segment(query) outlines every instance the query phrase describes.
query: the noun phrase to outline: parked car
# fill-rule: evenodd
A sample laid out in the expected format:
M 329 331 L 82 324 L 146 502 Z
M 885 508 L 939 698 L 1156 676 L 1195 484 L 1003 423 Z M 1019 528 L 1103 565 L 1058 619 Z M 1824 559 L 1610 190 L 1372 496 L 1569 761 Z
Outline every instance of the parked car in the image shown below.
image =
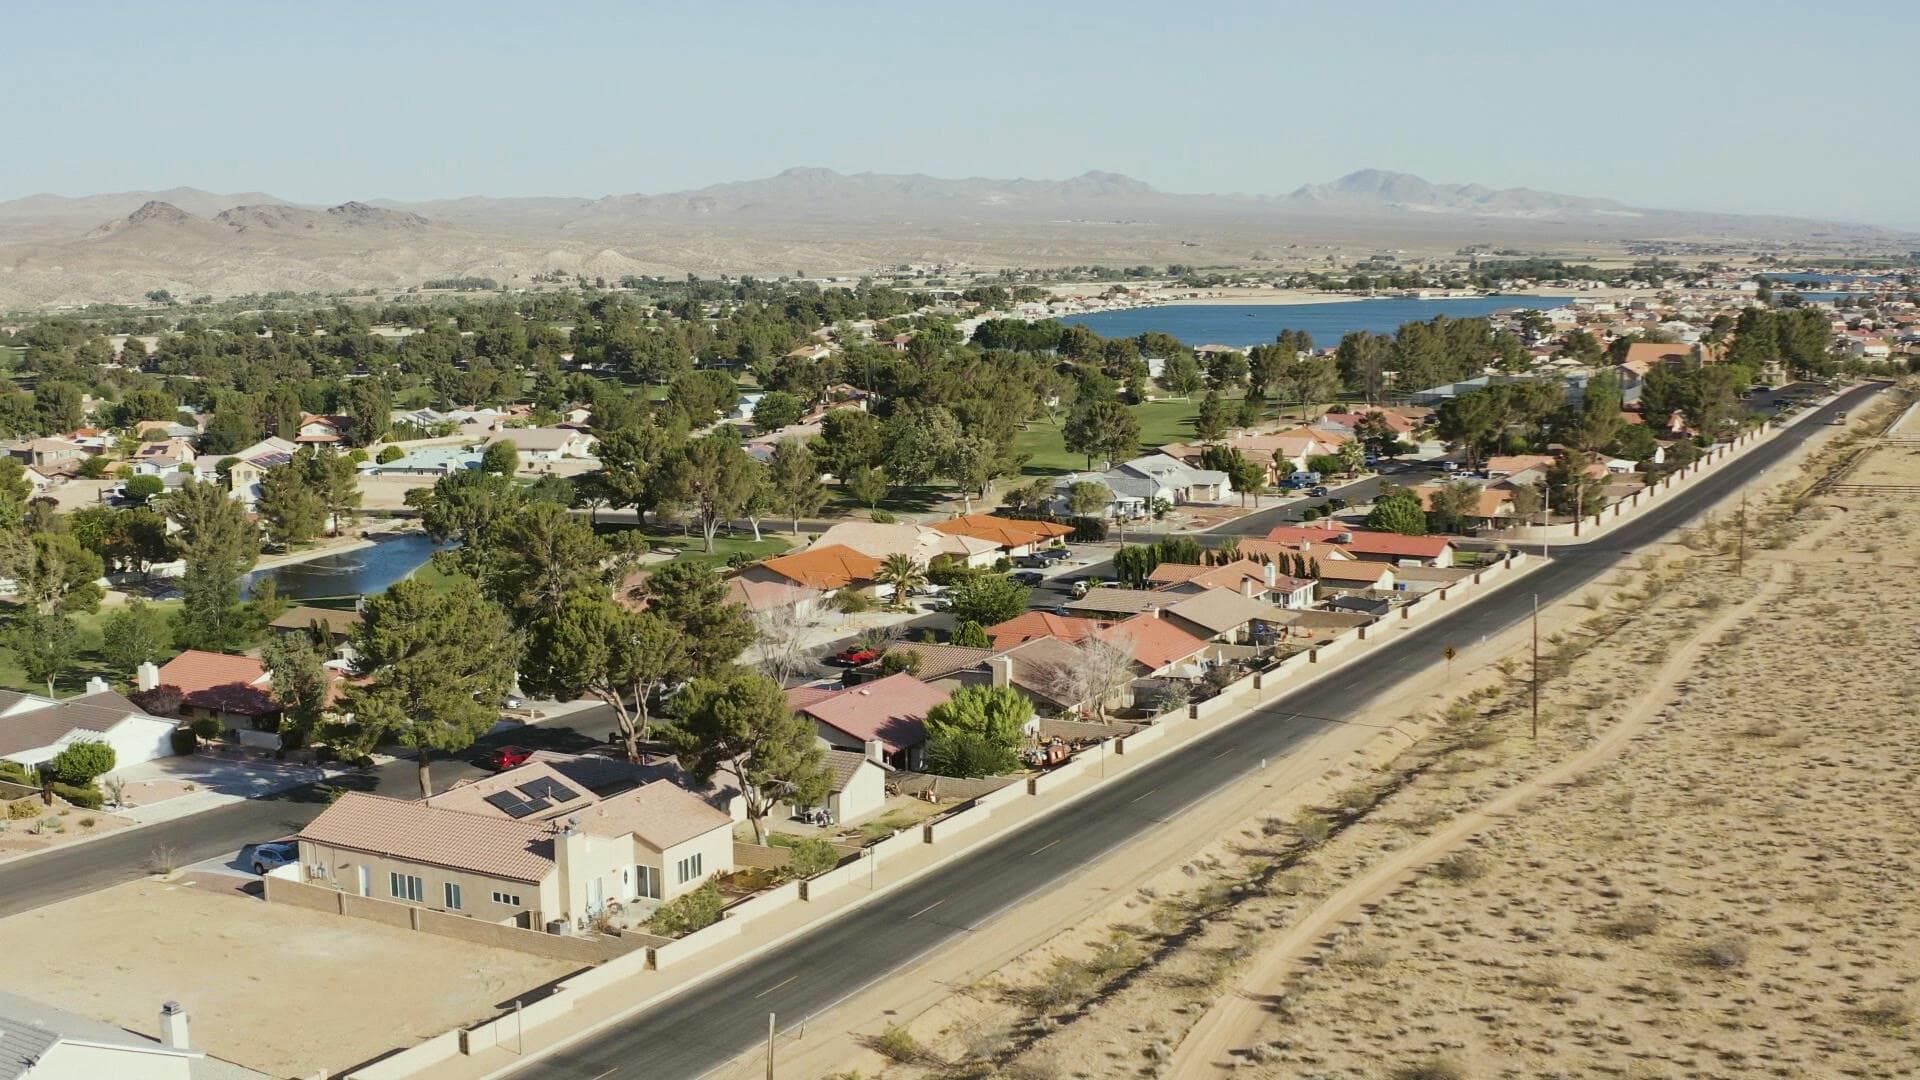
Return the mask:
M 503 771 L 522 765 L 530 759 L 532 751 L 525 747 L 510 745 L 495 748 L 484 754 L 481 760 L 482 765 L 495 771 Z
M 256 874 L 264 874 L 271 870 L 299 861 L 298 843 L 288 840 L 266 842 L 255 845 L 250 853 L 249 864 L 252 871 Z
M 826 662 L 838 666 L 855 667 L 874 661 L 881 655 L 879 651 L 871 648 L 859 646 L 851 646 L 829 657 Z
M 1308 489 L 1306 493 L 1309 497 L 1320 498 L 1326 497 L 1329 493 L 1328 488 L 1324 485 L 1315 485 Z
M 1460 470 L 1460 466 L 1458 462 L 1448 460 L 1441 463 L 1442 472 L 1449 474 L 1455 473 Z
M 1045 580 L 1043 575 L 1033 570 L 1022 570 L 1010 575 L 1011 579 L 1017 583 L 1031 587 L 1037 587 Z
M 1014 565 L 1025 568 L 1034 569 L 1041 569 L 1050 566 L 1052 561 L 1038 553 L 1027 553 L 1019 556 L 1012 560 Z
M 1038 557 L 1043 560 L 1046 565 L 1061 562 L 1071 558 L 1072 552 L 1067 547 L 1055 547 L 1042 549 L 1034 553 Z
M 509 695 L 503 699 L 502 705 L 504 709 L 513 710 L 520 710 L 525 708 L 525 703 L 523 699 L 517 696 Z

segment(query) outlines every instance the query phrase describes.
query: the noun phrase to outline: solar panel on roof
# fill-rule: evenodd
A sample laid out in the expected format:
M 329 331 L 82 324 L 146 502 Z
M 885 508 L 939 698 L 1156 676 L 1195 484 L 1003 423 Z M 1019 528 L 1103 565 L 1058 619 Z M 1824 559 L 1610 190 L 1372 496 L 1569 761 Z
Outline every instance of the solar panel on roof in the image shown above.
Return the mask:
M 548 778 L 541 778 L 519 786 L 518 790 L 530 799 L 548 799 L 558 803 L 568 802 L 579 797 L 576 792 Z
M 522 804 L 522 800 L 510 792 L 500 792 L 484 797 L 485 802 L 504 812 L 512 814 L 515 808 Z
M 512 816 L 521 817 L 550 808 L 551 804 L 546 799 L 535 799 L 521 805 L 521 811 Z

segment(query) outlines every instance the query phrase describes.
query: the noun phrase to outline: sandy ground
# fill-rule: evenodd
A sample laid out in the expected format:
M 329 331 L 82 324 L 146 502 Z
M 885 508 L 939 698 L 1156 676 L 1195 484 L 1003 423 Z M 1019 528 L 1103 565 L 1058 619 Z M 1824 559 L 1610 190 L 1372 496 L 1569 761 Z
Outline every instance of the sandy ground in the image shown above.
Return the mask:
M 91 836 L 128 827 L 131 823 L 112 814 L 100 811 L 90 811 L 56 804 L 54 808 L 40 807 L 40 815 L 29 819 L 0 819 L 0 860 L 82 840 Z M 30 805 L 38 806 L 38 798 L 28 800 Z
M 1271 1077 L 1897 1075 L 1914 1057 L 1909 1023 L 1920 959 L 1901 948 L 1920 927 L 1920 905 L 1896 887 L 1915 862 L 1913 749 L 1884 751 L 1895 715 L 1911 714 L 1920 683 L 1872 676 L 1904 669 L 1920 603 L 1884 605 L 1867 619 L 1881 581 L 1855 567 L 1806 567 L 1783 557 L 1854 541 L 1862 516 L 1755 502 L 1747 573 L 1734 575 L 1726 523 L 1696 530 L 1543 614 L 1547 673 L 1540 741 L 1527 739 L 1523 667 L 1493 662 L 1522 642 L 1510 639 L 1463 655 L 1440 697 L 1429 682 L 1366 719 L 1402 727 L 1419 741 L 1399 756 L 1380 740 L 1324 781 L 1272 784 L 1249 805 L 1208 806 L 1004 922 L 975 933 L 970 961 L 941 957 L 859 996 L 782 1053 L 796 1075 L 1007 1076 L 1211 1075 L 1222 1062 Z M 1874 506 L 1865 541 L 1920 547 L 1920 512 Z
M 316 1070 L 339 1071 L 391 1049 L 491 1015 L 515 995 L 578 968 L 570 964 L 253 899 L 180 882 L 143 880 L 0 920 L 0 952 L 11 975 L 9 987 L 61 1008 L 155 1035 L 158 1006 L 167 999 L 189 1006 L 195 1043 L 213 1054 L 277 1076 L 312 1075 Z

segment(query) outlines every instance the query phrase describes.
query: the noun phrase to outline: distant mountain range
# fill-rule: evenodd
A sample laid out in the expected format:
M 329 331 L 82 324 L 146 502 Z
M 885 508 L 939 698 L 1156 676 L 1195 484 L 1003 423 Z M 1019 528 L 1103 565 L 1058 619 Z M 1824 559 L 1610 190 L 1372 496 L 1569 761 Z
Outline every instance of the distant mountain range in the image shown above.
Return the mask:
M 479 276 L 507 282 L 550 271 L 601 277 L 637 273 L 851 273 L 898 262 L 959 262 L 976 266 L 1271 261 L 1290 247 L 1445 250 L 1467 243 L 1499 242 L 1539 250 L 1645 241 L 1754 243 L 1789 249 L 1908 251 L 1920 238 L 1877 227 L 1796 219 L 1634 208 L 1611 200 L 1471 184 L 1436 184 L 1410 174 L 1370 169 L 1280 195 L 1167 193 L 1125 175 L 1095 171 L 1064 180 L 961 179 L 794 168 L 770 177 L 663 194 L 512 198 L 472 197 L 414 202 L 373 199 L 327 207 L 300 205 L 261 192 L 217 194 L 190 188 L 84 196 L 37 195 L 0 204 L 0 305 L 130 299 L 158 286 L 179 294 L 407 287 L 435 277 Z

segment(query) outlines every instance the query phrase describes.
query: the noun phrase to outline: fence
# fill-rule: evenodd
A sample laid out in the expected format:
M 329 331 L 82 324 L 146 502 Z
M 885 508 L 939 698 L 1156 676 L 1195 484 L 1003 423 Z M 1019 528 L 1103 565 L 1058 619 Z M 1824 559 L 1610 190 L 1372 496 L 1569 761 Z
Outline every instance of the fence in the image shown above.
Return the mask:
M 350 893 L 279 876 L 277 871 L 263 878 L 266 901 L 358 918 L 399 929 L 413 930 L 498 948 L 507 949 L 574 963 L 597 964 L 635 951 L 645 945 L 650 935 L 598 935 L 591 937 L 560 936 Z M 295 865 L 278 869 L 298 871 Z
M 345 1080 L 402 1080 L 434 1065 L 458 1056 L 461 1052 L 463 1031 L 457 1028 L 440 1034 L 399 1052 L 363 1066 L 346 1074 Z

